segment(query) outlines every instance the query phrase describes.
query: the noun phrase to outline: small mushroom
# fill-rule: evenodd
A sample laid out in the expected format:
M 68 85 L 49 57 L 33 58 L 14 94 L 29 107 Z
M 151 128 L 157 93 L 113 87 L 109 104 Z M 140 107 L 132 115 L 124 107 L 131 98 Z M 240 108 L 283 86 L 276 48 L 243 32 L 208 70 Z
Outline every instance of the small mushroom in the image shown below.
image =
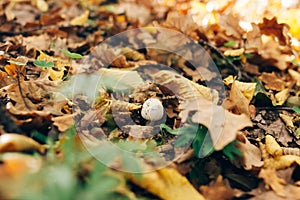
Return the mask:
M 152 121 L 156 121 L 161 120 L 164 114 L 164 108 L 160 100 L 156 98 L 148 98 L 143 104 L 141 112 L 142 117 L 147 120 Z

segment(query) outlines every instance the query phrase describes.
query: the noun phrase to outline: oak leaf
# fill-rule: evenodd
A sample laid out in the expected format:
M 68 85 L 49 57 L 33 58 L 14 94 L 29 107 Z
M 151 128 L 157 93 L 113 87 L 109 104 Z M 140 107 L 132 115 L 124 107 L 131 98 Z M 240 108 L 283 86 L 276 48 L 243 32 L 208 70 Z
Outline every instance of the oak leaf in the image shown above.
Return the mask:
M 208 128 L 213 144 L 215 150 L 222 150 L 226 145 L 235 140 L 237 135 L 238 131 L 244 128 L 252 125 L 251 120 L 245 114 L 239 115 L 233 114 L 226 110 L 222 107 L 214 104 L 210 101 L 203 98 L 199 98 L 195 100 L 187 101 L 183 102 L 180 106 L 181 111 L 179 115 L 182 119 L 183 123 L 187 121 L 190 115 L 192 122 L 202 124 Z

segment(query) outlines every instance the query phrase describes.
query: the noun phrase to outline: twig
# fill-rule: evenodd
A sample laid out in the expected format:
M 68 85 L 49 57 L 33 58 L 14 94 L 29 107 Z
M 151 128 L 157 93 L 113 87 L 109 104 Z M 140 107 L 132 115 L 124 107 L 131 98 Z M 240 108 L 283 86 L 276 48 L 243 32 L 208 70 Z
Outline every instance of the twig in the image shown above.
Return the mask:
M 270 107 L 266 106 L 268 107 L 256 107 L 257 110 L 282 110 L 293 111 L 293 109 L 289 107 Z

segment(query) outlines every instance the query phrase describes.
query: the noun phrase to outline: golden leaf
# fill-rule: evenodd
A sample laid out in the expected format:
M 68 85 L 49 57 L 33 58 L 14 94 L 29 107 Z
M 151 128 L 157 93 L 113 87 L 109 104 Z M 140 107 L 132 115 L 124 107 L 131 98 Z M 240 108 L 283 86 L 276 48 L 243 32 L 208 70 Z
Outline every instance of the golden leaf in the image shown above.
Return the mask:
M 36 150 L 40 152 L 40 153 L 44 153 L 46 149 L 46 147 L 45 146 L 40 144 L 31 138 L 28 137 L 23 135 L 10 133 L 8 134 L 4 134 L 0 136 L 0 152 L 22 151 L 29 150 Z
M 261 169 L 260 174 L 259 172 L 259 177 L 264 179 L 265 185 L 271 187 L 274 192 L 276 192 L 277 195 L 281 196 L 285 196 L 285 193 L 284 188 L 286 184 L 285 180 L 280 178 L 276 175 L 276 173 L 275 169 Z
M 127 174 L 129 180 L 141 187 L 163 199 L 182 200 L 182 199 L 197 200 L 204 200 L 204 198 L 190 183 L 185 177 L 178 173 L 175 169 L 169 168 L 163 168 L 163 169 L 156 171 L 145 173 L 140 177 L 131 174 Z
M 76 26 L 80 26 L 84 25 L 87 21 L 89 16 L 89 10 L 86 10 L 83 14 L 79 16 L 74 18 L 70 23 L 71 25 Z

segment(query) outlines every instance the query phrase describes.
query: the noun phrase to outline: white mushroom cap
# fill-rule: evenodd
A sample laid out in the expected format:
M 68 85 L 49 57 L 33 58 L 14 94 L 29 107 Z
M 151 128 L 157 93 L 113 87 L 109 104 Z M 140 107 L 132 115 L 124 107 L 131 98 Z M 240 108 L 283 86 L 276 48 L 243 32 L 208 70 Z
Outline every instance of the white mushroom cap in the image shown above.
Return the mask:
M 164 112 L 164 108 L 160 100 L 156 98 L 148 98 L 144 103 L 141 112 L 142 117 L 147 120 L 152 121 L 157 121 L 161 119 L 162 119 Z

